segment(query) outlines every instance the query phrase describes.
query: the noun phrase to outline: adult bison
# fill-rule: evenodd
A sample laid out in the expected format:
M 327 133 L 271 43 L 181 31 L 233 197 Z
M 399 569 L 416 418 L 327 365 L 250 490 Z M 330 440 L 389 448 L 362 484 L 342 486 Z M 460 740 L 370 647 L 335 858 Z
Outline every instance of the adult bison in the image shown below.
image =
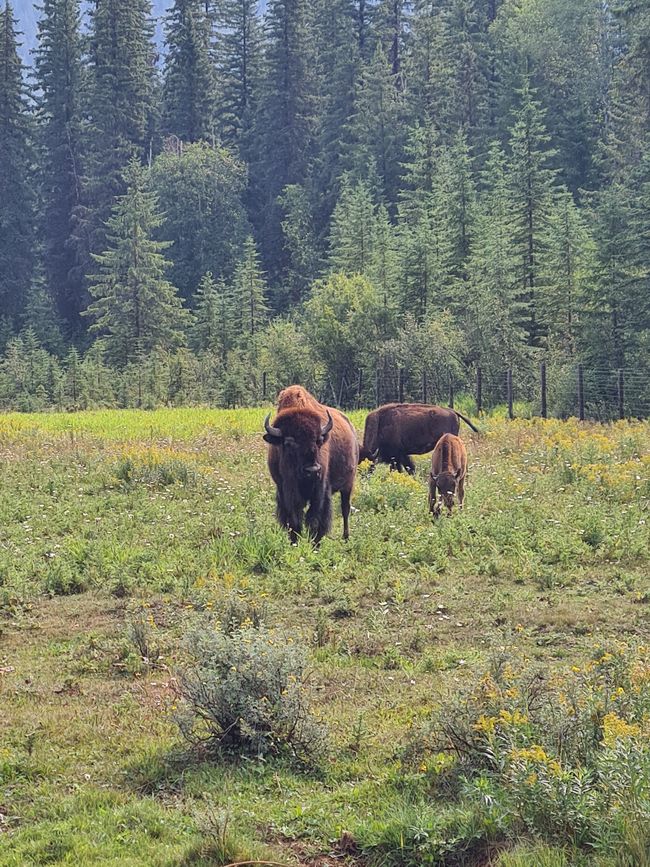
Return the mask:
M 463 415 L 454 410 L 431 405 L 391 403 L 383 406 L 369 413 L 366 419 L 363 442 L 360 451 L 360 460 L 367 459 L 389 463 L 393 469 L 415 473 L 415 467 L 410 455 L 415 454 L 424 454 L 434 449 L 441 436 L 446 433 L 458 435 L 461 419 L 477 433 L 477 428 Z
M 287 528 L 292 541 L 296 541 L 302 530 L 304 517 L 309 534 L 317 545 L 330 530 L 332 521 L 332 494 L 340 492 L 345 539 L 349 538 L 350 503 L 358 462 L 359 448 L 356 434 L 349 420 L 338 410 L 321 405 L 309 392 L 298 386 L 292 386 L 279 394 L 277 414 L 271 425 L 270 414 L 266 417 L 264 440 L 269 443 L 268 458 L 269 471 L 276 485 L 277 518 L 281 525 Z

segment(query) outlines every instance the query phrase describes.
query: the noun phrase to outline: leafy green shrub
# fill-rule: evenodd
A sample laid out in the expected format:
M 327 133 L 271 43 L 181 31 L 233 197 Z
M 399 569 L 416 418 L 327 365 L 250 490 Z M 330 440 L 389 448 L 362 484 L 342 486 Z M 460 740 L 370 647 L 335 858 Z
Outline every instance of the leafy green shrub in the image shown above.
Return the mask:
M 523 661 L 504 656 L 461 696 L 455 696 L 434 715 L 428 727 L 413 738 L 404 755 L 405 767 L 418 767 L 436 794 L 451 792 L 465 804 L 489 806 L 491 823 L 494 815 L 509 817 L 504 828 L 511 840 L 526 835 L 583 850 L 622 851 L 630 826 L 650 828 L 650 649 L 621 646 L 599 651 L 589 663 L 552 678 L 532 669 Z M 441 763 L 446 773 L 438 773 Z
M 186 706 L 179 718 L 181 731 L 190 742 L 203 744 L 210 751 L 261 756 L 289 754 L 305 764 L 317 761 L 325 749 L 325 731 L 310 712 L 306 683 L 306 653 L 290 637 L 264 627 L 256 628 L 249 622 L 228 631 L 207 622 L 192 631 L 187 639 L 188 661 L 179 677 L 179 690 Z

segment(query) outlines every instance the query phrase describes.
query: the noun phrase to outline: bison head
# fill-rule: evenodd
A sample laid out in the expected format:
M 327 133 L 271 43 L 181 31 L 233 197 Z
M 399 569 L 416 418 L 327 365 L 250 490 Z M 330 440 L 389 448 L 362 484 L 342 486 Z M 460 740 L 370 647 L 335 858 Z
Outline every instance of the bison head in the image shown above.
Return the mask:
M 457 483 L 463 470 L 459 469 L 454 473 L 447 472 L 436 475 L 432 475 L 432 479 L 435 484 L 437 489 L 441 496 L 445 506 L 451 511 L 454 504 L 454 500 L 456 493 Z
M 327 441 L 333 426 L 332 415 L 327 411 L 327 422 L 323 424 L 320 415 L 316 412 L 302 408 L 280 412 L 275 420 L 275 425 L 270 424 L 270 414 L 266 417 L 264 439 L 267 443 L 282 448 L 282 457 L 288 461 L 295 472 L 303 478 L 319 476 L 322 468 L 320 456 L 321 448 Z

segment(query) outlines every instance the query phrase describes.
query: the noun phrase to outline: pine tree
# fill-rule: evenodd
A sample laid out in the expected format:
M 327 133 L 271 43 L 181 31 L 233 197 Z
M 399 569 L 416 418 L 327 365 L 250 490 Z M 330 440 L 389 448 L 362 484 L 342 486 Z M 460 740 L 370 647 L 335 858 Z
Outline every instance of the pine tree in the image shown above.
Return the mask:
M 35 239 L 34 228 L 35 197 L 31 179 L 32 159 L 32 129 L 23 77 L 23 69 L 18 54 L 18 44 L 12 7 L 7 3 L 0 11 L 0 153 L 2 157 L 2 169 L 0 173 L 0 319 L 9 329 L 17 327 L 20 316 L 24 313 L 26 296 L 33 276 Z
M 216 82 L 210 44 L 211 38 L 210 21 L 202 0 L 176 0 L 167 17 L 166 39 L 167 53 L 165 60 L 162 131 L 165 135 L 173 134 L 183 141 L 213 140 L 215 133 L 215 101 Z
M 288 184 L 304 184 L 308 179 L 314 154 L 317 119 L 317 83 L 313 41 L 311 35 L 312 8 L 308 0 L 271 0 L 266 15 L 267 37 L 265 57 L 265 73 L 262 85 L 262 100 L 257 117 L 256 132 L 259 145 L 253 168 L 253 191 L 252 212 L 259 226 L 265 262 L 273 276 L 279 278 L 287 264 L 281 240 L 281 211 L 278 198 Z
M 39 154 L 42 207 L 40 230 L 43 247 L 43 264 L 47 286 L 68 333 L 78 337 L 82 324 L 80 313 L 84 306 L 84 282 L 74 238 L 73 225 L 75 215 L 81 205 L 83 174 L 81 41 L 79 0 L 43 0 L 42 15 L 39 24 L 39 45 L 36 55 L 36 79 L 38 88 Z
M 89 56 L 90 88 L 88 112 L 90 116 L 90 140 L 88 166 L 90 181 L 80 216 L 78 232 L 90 253 L 105 249 L 105 225 L 110 216 L 114 198 L 124 193 L 124 168 L 134 155 L 143 160 L 150 151 L 154 130 L 154 112 L 156 93 L 153 35 L 149 0 L 93 0 Z
M 477 209 L 473 242 L 467 266 L 468 278 L 464 286 L 464 310 L 461 316 L 466 336 L 468 360 L 478 364 L 489 374 L 500 376 L 505 368 L 525 363 L 528 334 L 524 328 L 530 318 L 520 274 L 521 269 L 520 254 L 515 241 L 515 209 L 508 176 L 507 158 L 498 142 L 493 142 L 490 148 L 482 178 L 483 191 Z
M 554 152 L 548 148 L 549 136 L 544 125 L 544 115 L 526 79 L 520 95 L 521 105 L 515 116 L 515 121 L 511 134 L 510 184 L 514 207 L 514 236 L 521 265 L 521 283 L 528 305 L 530 319 L 526 326 L 532 345 L 538 345 L 543 332 L 537 311 L 540 262 L 544 254 L 545 239 L 552 205 L 556 173 L 548 164 Z
M 375 26 L 389 62 L 392 74 L 395 78 L 396 84 L 401 90 L 402 84 L 403 59 L 405 54 L 409 15 L 413 4 L 408 0 L 381 0 L 374 12 Z
M 214 16 L 218 29 L 217 54 L 217 67 L 221 92 L 218 105 L 221 138 L 225 144 L 237 147 L 242 155 L 248 155 L 251 147 L 250 139 L 260 83 L 262 56 L 262 36 L 261 27 L 257 14 L 258 0 L 217 0 Z
M 102 335 L 108 353 L 115 362 L 122 366 L 157 347 L 172 348 L 181 341 L 184 313 L 174 287 L 164 277 L 168 264 L 163 254 L 170 244 L 153 240 L 153 233 L 162 225 L 162 218 L 157 211 L 157 198 L 149 189 L 145 171 L 134 157 L 123 173 L 127 192 L 119 198 L 108 224 L 108 246 L 105 252 L 94 257 L 100 267 L 90 291 L 94 300 L 86 312 L 95 320 L 91 330 Z
M 403 98 L 396 86 L 397 82 L 383 49 L 378 45 L 371 61 L 363 70 L 358 80 L 354 115 L 350 122 L 350 139 L 352 143 L 346 156 L 344 167 L 356 179 L 370 180 L 375 172 L 379 183 L 379 196 L 392 210 L 397 200 L 400 183 L 400 162 L 402 158 L 404 144 L 402 136 L 403 120 Z
M 369 185 L 361 180 L 354 185 L 346 178 L 340 198 L 333 213 L 330 231 L 330 253 L 329 262 L 331 270 L 351 275 L 356 274 L 369 275 L 374 261 L 376 220 L 375 207 Z
M 583 218 L 568 189 L 560 189 L 555 195 L 547 229 L 546 250 L 541 265 L 540 282 L 541 286 L 539 302 L 541 319 L 548 334 L 548 341 L 551 348 L 560 350 L 569 356 L 575 355 L 577 345 L 577 337 L 587 284 L 594 267 L 592 242 Z
M 194 299 L 194 312 L 191 339 L 193 349 L 198 352 L 205 351 L 216 352 L 221 358 L 225 358 L 233 345 L 233 317 L 234 313 L 232 294 L 223 280 L 215 281 L 212 274 L 208 273 L 203 277 Z
M 320 271 L 321 261 L 319 246 L 315 228 L 310 197 L 306 189 L 299 185 L 289 185 L 284 190 L 280 200 L 283 216 L 281 224 L 285 249 L 288 257 L 287 271 L 285 284 L 291 307 L 298 303 Z
M 352 0 L 317 0 L 314 29 L 317 47 L 320 100 L 320 121 L 317 134 L 318 140 L 318 155 L 313 194 L 316 205 L 317 224 L 320 232 L 327 226 L 341 189 L 341 178 L 344 168 L 342 157 L 352 147 L 351 123 L 355 110 L 355 95 L 362 62 L 356 29 L 357 23 L 355 4 Z
M 266 291 L 266 284 L 260 265 L 259 257 L 253 237 L 249 236 L 244 245 L 242 258 L 235 271 L 232 290 L 234 330 L 244 348 L 248 348 L 253 346 L 267 318 Z
M 404 164 L 404 187 L 401 192 L 398 210 L 398 222 L 401 258 L 402 309 L 409 311 L 420 321 L 426 318 L 432 305 L 438 311 L 448 306 L 453 298 L 458 268 L 455 253 L 458 243 L 457 227 L 453 222 L 452 197 L 455 191 L 451 190 L 449 164 L 446 154 L 436 143 L 436 135 L 431 126 L 423 127 L 416 125 L 411 132 L 406 150 L 407 160 Z

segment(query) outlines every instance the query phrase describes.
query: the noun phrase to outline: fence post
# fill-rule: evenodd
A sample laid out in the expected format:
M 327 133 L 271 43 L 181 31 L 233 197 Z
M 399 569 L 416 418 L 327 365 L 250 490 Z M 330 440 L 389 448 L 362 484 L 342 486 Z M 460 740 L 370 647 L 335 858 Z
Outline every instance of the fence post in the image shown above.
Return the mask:
M 363 385 L 363 369 L 359 368 L 358 382 L 357 387 L 357 393 L 356 408 L 358 409 L 361 405 L 361 397 Z
M 376 406 L 380 406 L 381 402 L 380 387 L 380 371 L 378 365 L 375 374 L 375 400 Z
M 582 364 L 579 364 L 577 368 L 578 382 L 578 404 L 579 420 L 584 422 L 585 416 L 584 387 L 584 373 Z
M 546 366 L 546 362 L 542 361 L 540 366 L 541 404 L 541 417 L 545 419 L 547 418 L 547 385 Z
M 508 409 L 508 416 L 511 421 L 514 417 L 513 402 L 513 392 L 512 373 L 512 369 L 508 367 L 506 378 L 507 395 Z
M 619 419 L 625 419 L 625 410 L 624 405 L 625 401 L 624 380 L 624 373 L 623 369 L 618 369 L 618 403 Z
M 266 401 L 267 397 L 267 372 L 263 372 L 262 375 L 262 397 L 263 401 Z
M 454 386 L 453 381 L 454 380 L 450 379 L 449 388 L 449 407 L 453 409 L 454 407 Z
M 477 413 L 479 416 L 482 411 L 482 371 L 480 366 L 477 366 L 476 373 L 476 397 Z
M 400 366 L 398 373 L 399 402 L 402 403 L 404 402 L 404 369 Z
M 423 370 L 422 375 L 422 403 L 427 405 L 428 401 L 428 388 L 427 375 L 426 370 Z

